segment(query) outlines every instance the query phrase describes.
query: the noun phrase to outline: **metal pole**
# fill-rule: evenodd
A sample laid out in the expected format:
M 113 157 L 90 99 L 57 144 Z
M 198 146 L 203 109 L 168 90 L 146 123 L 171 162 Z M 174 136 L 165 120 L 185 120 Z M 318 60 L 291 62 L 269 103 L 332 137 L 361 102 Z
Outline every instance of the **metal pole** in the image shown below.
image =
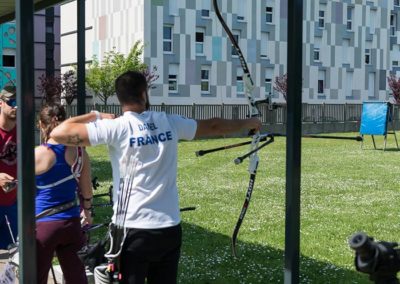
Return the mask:
M 45 19 L 46 33 L 45 37 L 46 57 L 46 76 L 53 77 L 54 77 L 55 68 L 54 63 L 54 47 L 55 43 L 54 36 L 54 21 L 55 17 L 54 12 L 55 11 L 54 7 L 50 7 L 45 10 Z
M 18 147 L 17 151 L 18 187 L 18 219 L 20 264 L 19 273 L 19 283 L 36 283 L 36 247 L 35 224 L 35 194 L 34 153 L 34 123 L 35 119 L 34 98 L 34 61 L 33 16 L 34 12 L 33 1 L 16 0 L 16 18 L 17 40 L 17 99 L 18 103 L 17 116 L 18 125 L 17 128 L 17 143 Z
M 302 131 L 301 127 L 302 95 L 302 34 L 303 4 L 303 0 L 288 0 L 288 48 L 287 52 L 288 84 L 287 109 L 287 132 L 286 179 L 286 205 L 285 228 L 285 256 L 284 283 L 299 283 L 300 226 L 300 195 L 301 173 L 301 139 Z
M 85 0 L 77 0 L 77 94 L 77 113 L 78 115 L 86 113 L 85 106 L 85 96 L 86 98 L 85 89 L 85 30 Z

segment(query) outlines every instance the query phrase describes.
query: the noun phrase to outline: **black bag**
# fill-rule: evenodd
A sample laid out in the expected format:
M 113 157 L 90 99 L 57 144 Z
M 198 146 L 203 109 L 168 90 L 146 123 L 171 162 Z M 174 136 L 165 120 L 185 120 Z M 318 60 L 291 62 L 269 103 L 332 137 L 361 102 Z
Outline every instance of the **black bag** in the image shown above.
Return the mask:
M 78 256 L 87 268 L 89 271 L 93 272 L 95 267 L 101 264 L 107 263 L 107 259 L 103 256 L 106 252 L 106 247 L 108 243 L 108 238 L 101 240 L 93 244 L 88 244 L 83 247 L 79 252 L 78 250 Z

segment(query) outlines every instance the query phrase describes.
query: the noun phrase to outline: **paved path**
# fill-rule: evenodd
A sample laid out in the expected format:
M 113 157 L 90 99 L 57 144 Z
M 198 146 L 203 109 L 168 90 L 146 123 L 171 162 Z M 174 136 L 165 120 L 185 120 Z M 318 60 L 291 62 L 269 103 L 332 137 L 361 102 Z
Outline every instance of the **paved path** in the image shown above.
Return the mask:
M 65 282 L 62 279 L 62 273 L 61 269 L 59 265 L 55 265 L 54 268 L 55 273 L 57 282 L 54 282 L 53 277 L 51 271 L 50 271 L 48 279 L 48 284 L 51 284 L 56 283 L 61 284 Z M 1 275 L 4 270 L 5 265 L 8 261 L 8 251 L 4 250 L 0 250 L 0 273 Z M 94 284 L 94 281 L 93 274 L 88 271 L 87 270 L 88 283 L 90 284 Z M 16 284 L 20 282 L 16 281 Z
M 0 250 L 0 275 L 4 270 L 5 265 L 8 261 L 8 251 L 4 250 Z M 55 268 L 57 280 L 57 283 L 63 283 L 61 279 L 62 274 L 60 269 L 59 266 Z M 48 283 L 51 284 L 55 283 L 54 281 L 51 273 L 49 273 Z M 16 284 L 20 282 L 16 281 Z

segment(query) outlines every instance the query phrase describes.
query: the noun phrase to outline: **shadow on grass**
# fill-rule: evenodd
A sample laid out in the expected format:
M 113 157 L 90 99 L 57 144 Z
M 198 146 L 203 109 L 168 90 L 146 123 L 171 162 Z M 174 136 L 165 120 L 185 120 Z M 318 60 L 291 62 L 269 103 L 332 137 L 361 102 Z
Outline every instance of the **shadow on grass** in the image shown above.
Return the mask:
M 390 152 L 399 152 L 400 150 L 400 149 L 396 148 L 389 148 L 383 149 L 383 147 L 381 148 L 377 147 L 376 149 L 372 148 L 364 148 L 361 150 L 366 151 L 375 151 Z
M 284 259 L 284 251 L 268 246 L 238 241 L 237 246 L 238 258 L 233 257 L 231 251 L 231 240 L 228 236 L 213 232 L 208 231 L 203 228 L 193 224 L 183 222 L 183 242 L 181 258 L 179 266 L 179 275 L 178 282 L 182 284 L 230 283 L 283 283 Z M 335 266 L 331 263 L 318 260 L 305 256 L 301 256 L 300 265 L 300 283 L 371 283 L 368 279 L 368 275 L 359 273 L 355 271 Z

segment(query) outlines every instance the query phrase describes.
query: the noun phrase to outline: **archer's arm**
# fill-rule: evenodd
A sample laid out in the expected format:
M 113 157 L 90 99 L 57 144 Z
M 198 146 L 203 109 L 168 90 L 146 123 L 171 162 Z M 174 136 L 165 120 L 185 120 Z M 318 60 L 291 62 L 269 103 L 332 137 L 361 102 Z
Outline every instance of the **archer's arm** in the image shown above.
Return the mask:
M 70 146 L 90 146 L 90 144 L 87 129 L 85 124 L 97 120 L 96 113 L 90 113 L 74 117 L 68 119 L 63 122 L 55 128 L 54 128 L 50 134 L 50 138 L 52 138 L 58 143 Z M 100 119 L 106 118 L 111 119 L 115 117 L 115 114 L 100 113 Z
M 222 135 L 234 133 L 243 130 L 261 130 L 261 122 L 258 118 L 240 119 L 233 120 L 217 118 L 211 118 L 213 119 L 201 120 L 197 120 L 197 128 L 196 132 L 195 137 L 196 138 L 207 136 Z

